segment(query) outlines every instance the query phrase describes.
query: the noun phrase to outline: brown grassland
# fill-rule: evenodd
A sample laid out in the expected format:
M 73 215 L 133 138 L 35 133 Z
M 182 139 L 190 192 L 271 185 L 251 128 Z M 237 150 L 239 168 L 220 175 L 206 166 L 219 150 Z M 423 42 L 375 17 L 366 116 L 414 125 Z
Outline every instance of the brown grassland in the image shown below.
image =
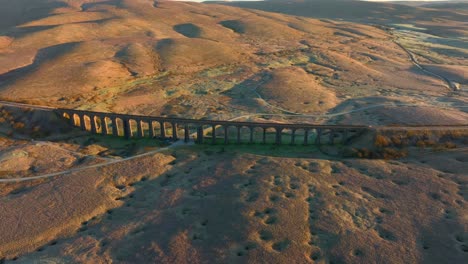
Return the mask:
M 349 148 L 338 147 L 254 145 L 171 145 L 156 139 L 123 139 L 89 134 L 71 127 L 50 112 L 23 110 L 3 106 L 0 110 L 0 263 L 409 263 L 463 263 L 468 257 L 468 161 L 466 129 L 407 130 L 387 129 L 356 139 Z M 468 47 L 468 8 L 431 5 L 407 5 L 338 0 L 322 0 L 203 3 L 142 0 L 0 0 L 0 100 L 76 109 L 148 115 L 214 119 L 383 126 L 400 125 L 467 125 Z

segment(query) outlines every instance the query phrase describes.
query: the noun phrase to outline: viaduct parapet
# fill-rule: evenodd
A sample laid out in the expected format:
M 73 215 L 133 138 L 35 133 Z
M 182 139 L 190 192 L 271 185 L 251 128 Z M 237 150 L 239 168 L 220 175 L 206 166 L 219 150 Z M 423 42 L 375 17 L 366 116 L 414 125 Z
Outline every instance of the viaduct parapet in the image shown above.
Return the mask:
M 352 139 L 371 129 L 369 126 L 355 126 L 299 124 L 269 123 L 264 123 L 237 121 L 226 121 L 190 119 L 132 115 L 65 109 L 53 109 L 56 113 L 67 120 L 72 125 L 95 134 L 119 136 L 127 138 L 153 138 L 168 139 L 176 141 L 182 138 L 185 142 L 194 141 L 198 143 L 224 144 L 235 143 L 273 143 L 278 145 L 285 144 L 301 144 L 305 145 L 340 144 L 346 145 Z

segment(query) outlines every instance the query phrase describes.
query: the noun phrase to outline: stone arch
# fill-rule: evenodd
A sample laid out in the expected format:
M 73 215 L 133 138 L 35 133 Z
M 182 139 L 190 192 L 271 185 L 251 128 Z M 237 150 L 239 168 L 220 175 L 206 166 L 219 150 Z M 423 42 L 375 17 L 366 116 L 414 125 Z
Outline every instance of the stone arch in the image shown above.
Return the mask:
M 153 138 L 154 136 L 154 128 L 153 124 L 151 120 L 144 120 L 145 132 L 145 136 L 150 137 L 148 138 Z M 153 132 L 150 131 L 153 130 Z
M 73 113 L 72 115 L 71 113 L 71 118 L 72 120 L 70 121 L 72 125 L 77 126 L 81 126 L 81 120 L 79 115 L 75 113 Z
M 295 145 L 315 145 L 316 133 L 315 129 L 311 128 L 299 128 L 297 129 L 295 134 L 296 134 L 295 138 L 296 138 L 294 146 Z
M 93 121 L 91 122 L 94 122 L 95 129 L 95 133 L 102 133 L 102 121 L 100 116 L 98 115 L 93 115 L 91 120 Z
M 100 133 L 104 135 L 108 135 L 111 131 L 109 128 L 109 123 L 112 121 L 106 116 L 101 116 L 100 119 Z
M 148 125 L 146 121 L 141 119 L 134 119 L 135 123 L 135 129 L 136 131 L 134 135 L 137 137 L 142 138 L 146 136 L 146 132 L 148 129 Z
M 304 145 L 305 142 L 309 142 L 308 138 L 306 141 L 305 136 L 310 137 L 310 132 L 308 133 L 306 133 L 306 131 L 310 131 L 303 128 L 296 128 L 298 129 L 293 129 L 292 132 L 294 135 L 292 133 L 291 138 L 291 142 L 290 140 L 291 145 Z
M 196 142 L 201 143 L 205 142 L 208 143 L 213 143 L 212 124 L 195 124 L 196 128 Z M 201 138 L 201 142 L 200 140 Z
M 236 134 L 236 142 L 239 144 L 245 143 L 249 143 L 250 142 L 250 138 L 251 130 L 249 126 L 248 126 L 242 125 L 244 126 L 237 126 L 237 128 L 239 133 L 239 137 L 238 139 Z
M 157 137 L 157 134 L 155 130 L 157 127 L 159 130 L 159 123 L 154 121 L 155 120 L 150 119 L 146 121 L 148 128 L 148 136 L 149 138 L 153 138 Z
M 150 120 L 149 123 L 151 123 L 153 133 L 153 137 L 156 138 L 161 138 L 161 125 L 160 121 L 156 120 Z M 151 130 L 150 128 L 150 132 L 151 134 Z
M 114 136 L 124 136 L 124 131 L 123 127 L 124 127 L 123 121 L 124 120 L 119 117 L 113 117 L 108 119 L 112 120 L 111 121 L 111 129 L 109 130 L 113 131 L 110 133 Z
M 91 132 L 95 134 L 97 134 L 101 129 L 101 118 L 99 116 L 95 115 L 91 115 L 90 118 Z
M 151 138 L 152 136 L 150 132 L 150 121 L 145 119 L 141 119 L 143 120 L 140 120 L 140 125 L 142 130 L 141 132 L 141 136 L 143 137 L 147 137 Z
M 215 144 L 220 143 L 222 137 L 223 139 L 224 137 L 224 131 L 221 126 L 214 123 L 210 124 L 204 124 L 203 127 L 205 134 L 206 140 L 210 142 L 211 144 Z
M 294 133 L 295 135 L 296 128 L 292 128 L 286 127 L 287 128 L 282 128 L 281 133 L 281 139 L 283 144 L 290 144 L 292 142 L 293 134 Z
M 322 128 L 316 128 L 311 130 L 312 137 L 310 141 L 310 144 L 320 145 L 323 144 L 324 140 L 324 129 Z
M 66 112 L 63 112 L 62 115 L 63 118 L 68 119 L 70 124 L 73 125 L 74 125 L 72 117 L 73 115 L 70 114 Z
M 263 132 L 262 139 L 262 143 L 271 144 L 275 143 L 276 141 L 276 129 L 273 127 L 263 127 L 264 131 Z
M 196 135 L 195 139 L 194 139 L 196 143 L 200 144 L 204 143 L 205 139 L 205 128 L 203 124 L 194 124 L 196 131 Z
M 81 126 L 84 130 L 89 131 L 91 131 L 91 119 L 89 115 L 83 115 L 81 120 L 79 121 L 83 121 L 83 124 Z
M 141 118 L 143 119 L 137 119 L 135 120 L 136 124 L 136 137 L 143 138 L 151 136 L 150 135 L 149 126 L 149 121 L 145 119 Z
M 167 138 L 172 137 L 172 126 L 170 122 L 164 121 L 160 121 L 160 137 L 163 139 Z
M 130 118 L 126 119 L 124 119 L 124 136 L 127 138 L 131 138 L 135 136 L 136 130 L 136 122 L 134 119 Z
M 281 145 L 283 142 L 283 136 L 285 128 L 279 127 L 275 127 L 275 144 L 277 145 Z
M 179 127 L 184 129 L 184 141 L 188 142 L 190 141 L 197 142 L 197 128 L 199 125 L 197 124 L 190 123 L 186 123 L 182 124 L 179 124 Z
M 180 136 L 179 133 L 179 124 L 176 122 L 172 122 L 170 123 L 171 129 L 171 134 L 172 140 L 176 141 L 177 140 L 178 140 Z
M 263 142 L 263 133 L 264 129 L 262 127 L 256 126 L 253 126 L 251 127 L 253 135 L 252 133 L 253 138 L 252 140 L 254 144 L 261 143 Z M 250 138 L 249 140 L 250 143 Z M 250 137 L 250 135 L 248 136 Z
M 224 136 L 224 143 L 226 144 L 233 143 L 237 142 L 237 126 L 233 124 L 224 124 L 226 125 L 222 125 L 222 128 Z

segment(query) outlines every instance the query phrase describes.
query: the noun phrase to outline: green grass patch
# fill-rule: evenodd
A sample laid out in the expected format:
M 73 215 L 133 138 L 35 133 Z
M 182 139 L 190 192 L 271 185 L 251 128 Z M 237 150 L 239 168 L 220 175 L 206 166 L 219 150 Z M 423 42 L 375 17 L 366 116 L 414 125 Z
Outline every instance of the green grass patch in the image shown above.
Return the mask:
M 186 146 L 192 150 L 207 153 L 211 153 L 214 155 L 221 153 L 244 154 L 250 154 L 266 156 L 284 157 L 297 158 L 312 157 L 323 156 L 319 149 L 314 145 L 302 146 L 304 145 L 292 145 L 286 144 L 282 145 L 264 144 L 254 143 L 256 144 L 250 144 L 246 143 L 242 144 L 235 144 L 233 143 L 225 145 L 221 143 L 218 143 L 214 145 L 209 144 L 207 140 L 206 143 Z

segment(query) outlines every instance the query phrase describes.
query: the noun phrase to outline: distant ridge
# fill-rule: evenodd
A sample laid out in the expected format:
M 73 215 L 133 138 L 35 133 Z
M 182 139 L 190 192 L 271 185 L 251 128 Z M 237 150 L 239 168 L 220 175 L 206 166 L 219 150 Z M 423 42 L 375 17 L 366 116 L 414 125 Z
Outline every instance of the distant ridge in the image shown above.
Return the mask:
M 408 22 L 411 20 L 428 20 L 438 17 L 443 18 L 449 17 L 455 20 L 468 20 L 468 15 L 457 13 L 456 10 L 445 10 L 447 8 L 452 8 L 456 9 L 460 8 L 467 9 L 468 2 L 452 3 L 428 3 L 423 7 L 416 5 L 405 5 L 405 2 L 377 2 L 346 0 L 287 0 L 283 1 L 275 0 L 266 0 L 264 1 L 246 1 L 216 2 L 220 4 L 266 11 L 298 16 L 333 19 L 340 19 L 359 22 L 375 23 L 379 24 L 386 23 L 393 23 Z M 429 7 L 437 7 L 437 9 L 429 9 Z M 443 6 L 444 10 L 437 10 Z

